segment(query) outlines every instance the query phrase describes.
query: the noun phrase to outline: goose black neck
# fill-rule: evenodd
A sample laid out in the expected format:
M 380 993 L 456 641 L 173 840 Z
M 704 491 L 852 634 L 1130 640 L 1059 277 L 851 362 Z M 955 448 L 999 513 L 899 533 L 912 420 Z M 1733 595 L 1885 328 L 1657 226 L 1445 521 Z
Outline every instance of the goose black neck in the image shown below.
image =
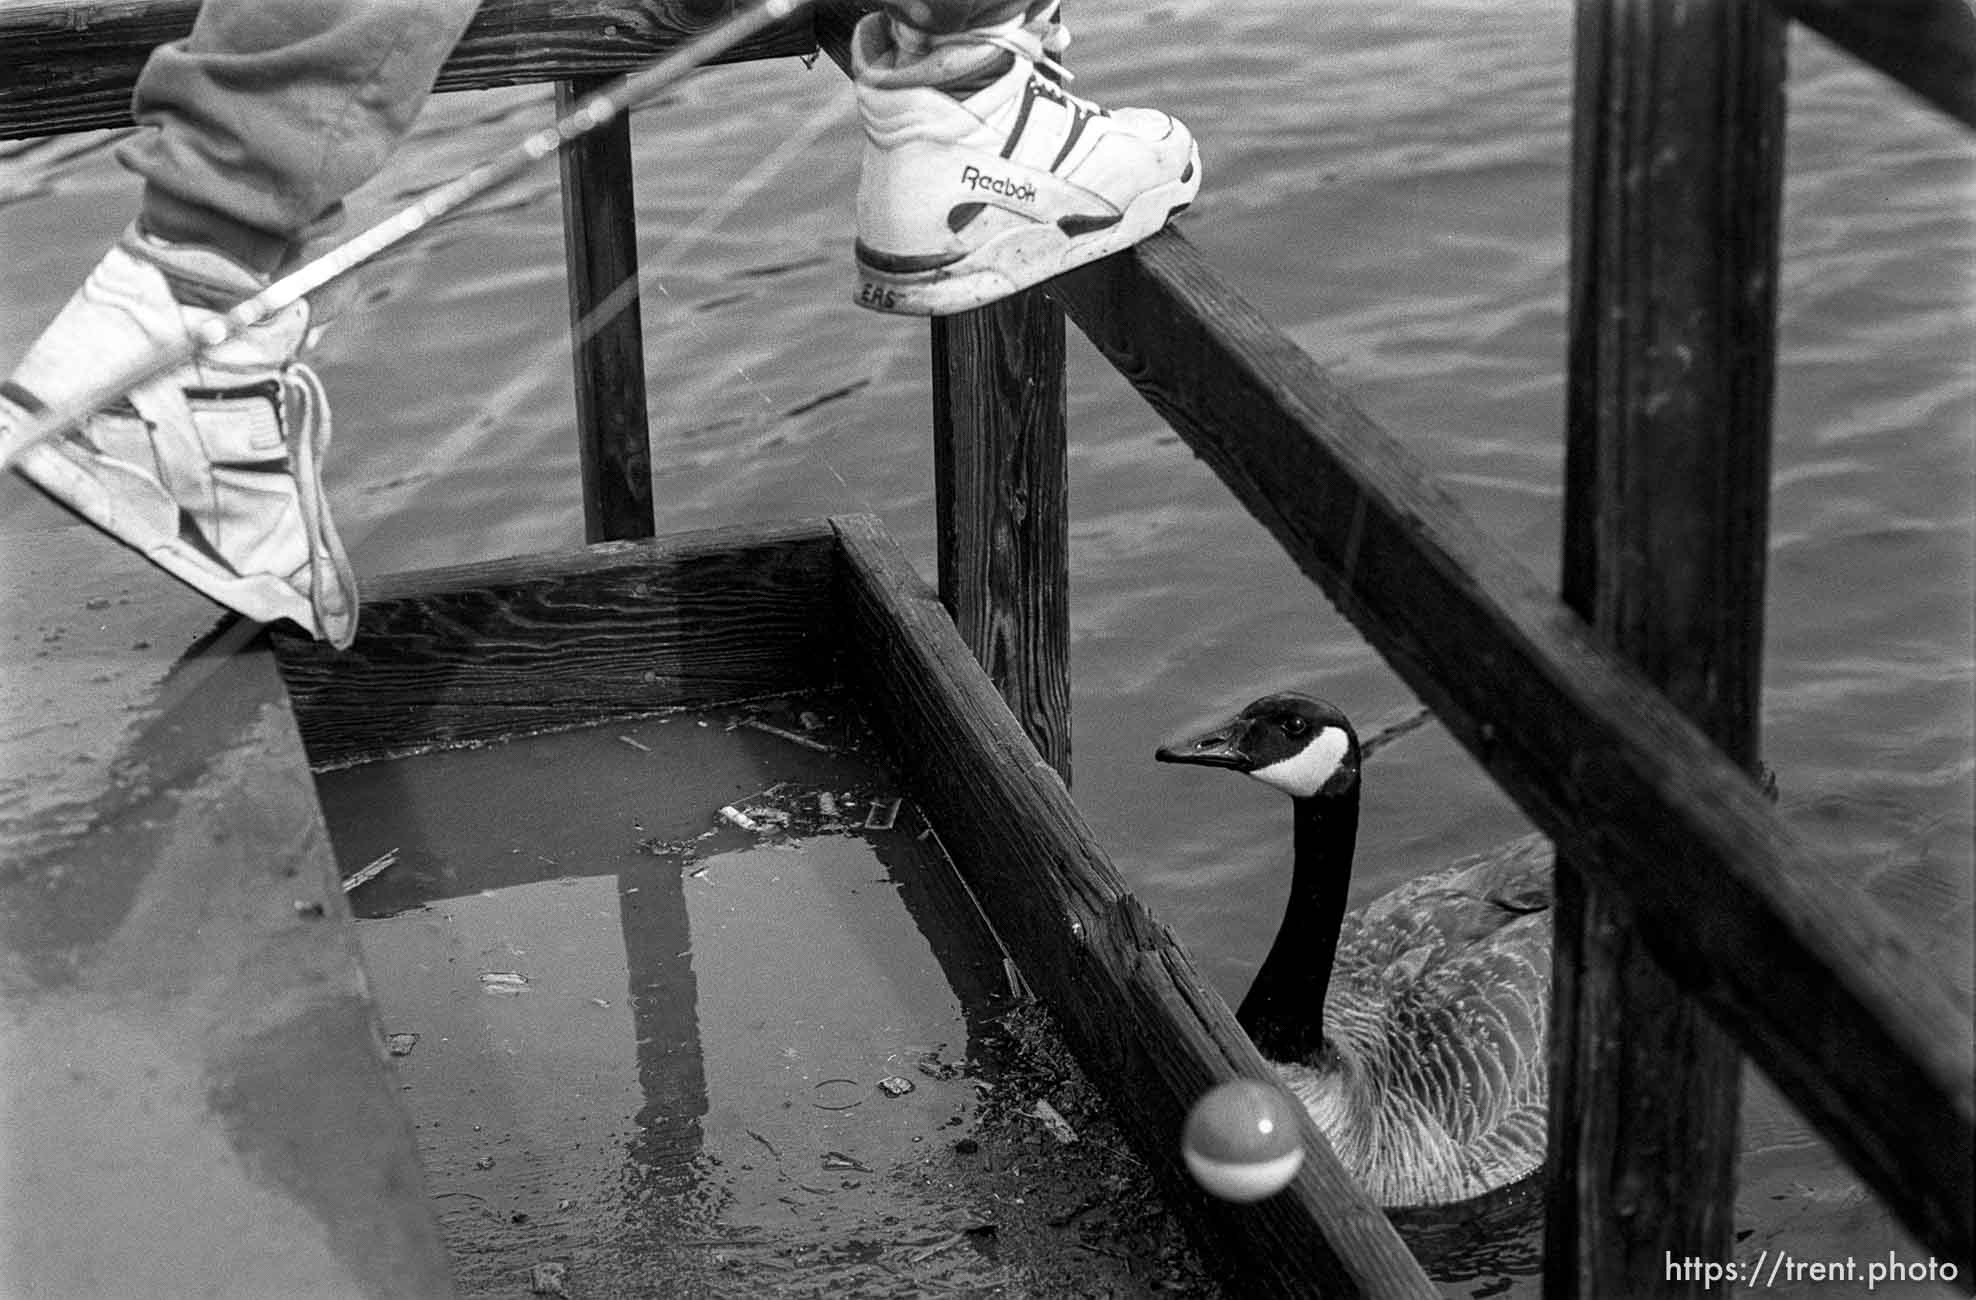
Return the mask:
M 1345 791 L 1294 800 L 1294 862 L 1290 896 L 1279 931 L 1236 1017 L 1267 1059 L 1285 1062 L 1311 1060 L 1323 1048 L 1323 1008 L 1349 896 L 1350 876 L 1359 818 L 1359 790 L 1355 781 Z

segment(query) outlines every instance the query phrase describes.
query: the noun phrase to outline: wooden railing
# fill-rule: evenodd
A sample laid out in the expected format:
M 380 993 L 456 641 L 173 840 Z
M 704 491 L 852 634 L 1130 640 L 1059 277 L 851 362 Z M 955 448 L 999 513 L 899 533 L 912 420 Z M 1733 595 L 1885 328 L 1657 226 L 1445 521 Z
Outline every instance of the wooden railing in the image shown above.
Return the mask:
M 1562 851 L 1547 1291 L 1567 1296 L 1695 1289 L 1664 1275 L 1662 1257 L 1730 1257 L 1738 1049 L 1749 1054 L 1930 1250 L 1971 1276 L 1976 1103 L 1970 1005 L 1861 894 L 1851 871 L 1793 834 L 1751 781 L 1765 531 L 1773 345 L 1783 23 L 1796 17 L 1963 123 L 1976 125 L 1976 20 L 1962 0 L 1722 0 L 1691 6 L 1580 0 L 1565 561 L 1561 597 L 1482 532 L 1419 464 L 1171 231 L 1029 294 L 933 325 L 940 599 L 1040 753 L 1067 778 L 1070 770 L 1063 330 L 1066 313 L 1211 467 Z M 116 124 L 143 51 L 190 22 L 191 0 L 103 7 L 0 6 L 0 137 Z M 1262 1278 L 1274 1290 L 1422 1294 L 1418 1265 L 1320 1144 L 1311 1174 L 1279 1205 L 1217 1214 L 1218 1258 L 1274 1250 L 1294 1261 Z M 647 58 L 727 5 L 551 5 L 544 0 L 488 2 L 441 86 L 589 77 Z M 636 334 L 618 333 L 578 357 L 590 536 L 637 537 L 651 530 L 642 386 L 598 377 L 642 375 Z M 628 136 L 565 165 L 574 311 L 583 312 L 636 265 L 630 238 Z M 1103 920 L 1116 942 L 1078 950 L 1116 976 L 1106 987 L 1201 999 L 1203 1025 L 1226 1023 L 1218 998 L 1157 972 L 1169 940 L 1129 897 L 1099 896 L 1076 864 L 1062 864 L 1051 914 Z M 1071 1006 L 1065 1027 L 1088 1064 L 1160 1070 Z M 1686 538 L 1645 582 L 1617 557 L 1633 531 Z M 820 11 L 813 36 L 841 62 L 857 4 L 835 0 Z M 1156 1104 L 1123 1120 L 1137 1141 L 1170 1143 L 1172 1115 Z M 1689 632 L 1664 645 L 1644 636 L 1642 610 L 1674 615 Z M 812 33 L 788 28 L 744 54 L 807 52 Z M 1664 257 L 1629 258 L 1628 232 L 1665 228 Z M 1089 991 L 1069 967 L 1039 988 L 1061 1006 Z M 1672 301 L 1694 310 L 1657 316 L 1642 306 Z M 1694 364 L 1661 373 L 1654 359 L 1676 355 Z M 1252 1061 L 1247 1043 L 1229 1043 L 1226 1060 Z

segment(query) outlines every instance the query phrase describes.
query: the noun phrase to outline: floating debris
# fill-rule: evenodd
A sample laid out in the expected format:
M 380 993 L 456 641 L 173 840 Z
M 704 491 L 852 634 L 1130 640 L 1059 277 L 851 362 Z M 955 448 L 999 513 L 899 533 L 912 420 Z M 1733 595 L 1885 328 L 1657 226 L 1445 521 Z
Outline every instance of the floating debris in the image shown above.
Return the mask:
M 568 1298 L 569 1294 L 566 1286 L 568 1269 L 566 1264 L 558 1262 L 535 1263 L 531 1271 L 530 1289 L 533 1294 L 538 1295 Z
M 836 1151 L 825 1151 L 820 1158 L 823 1169 L 837 1171 L 851 1171 L 870 1173 L 870 1168 L 847 1154 Z
M 526 991 L 529 983 L 526 977 L 517 972 L 485 972 L 478 977 L 484 992 L 489 994 L 506 995 L 517 995 Z
M 496 1163 L 494 1157 L 490 1156 L 483 1156 L 475 1161 L 474 1167 L 479 1170 L 491 1170 Z
M 902 1076 L 888 1076 L 878 1081 L 877 1085 L 887 1096 L 898 1097 L 914 1092 L 916 1086 L 912 1081 Z
M 1046 1100 L 1038 1098 L 1025 1113 L 1038 1120 L 1059 1144 L 1067 1145 L 1078 1141 L 1076 1131 L 1056 1108 Z
M 657 835 L 644 837 L 636 841 L 635 848 L 641 853 L 660 858 L 677 857 L 691 860 L 696 854 L 696 840 L 716 833 L 709 831 L 696 838 L 668 839 Z
M 879 830 L 888 830 L 893 828 L 903 799 L 896 797 L 874 801 L 868 810 L 864 825 L 864 829 Z
M 817 809 L 820 817 L 828 819 L 834 819 L 839 815 L 835 799 L 832 793 L 828 791 L 819 791 L 816 796 Z
M 915 1063 L 920 1073 L 939 1081 L 949 1081 L 960 1076 L 963 1072 L 963 1066 L 942 1060 L 937 1052 L 926 1052 Z
M 826 754 L 835 754 L 839 752 L 836 748 L 806 736 L 766 722 L 754 717 L 749 717 L 741 720 L 738 725 L 747 727 L 809 749 Z
M 394 1033 L 387 1036 L 386 1043 L 390 1055 L 394 1057 L 404 1057 L 411 1053 L 419 1039 L 418 1033 Z
M 762 828 L 755 820 L 731 804 L 722 806 L 719 810 L 719 814 L 722 818 L 740 829 L 751 832 L 760 832 Z
M 638 751 L 646 753 L 652 752 L 650 747 L 632 736 L 620 734 L 616 737 L 620 742 Z
M 798 714 L 799 723 L 805 731 L 815 731 L 821 729 L 824 724 L 822 718 L 814 712 L 805 710 Z
M 383 854 L 342 882 L 342 891 L 346 894 L 373 879 L 398 861 L 400 850 L 395 847 Z

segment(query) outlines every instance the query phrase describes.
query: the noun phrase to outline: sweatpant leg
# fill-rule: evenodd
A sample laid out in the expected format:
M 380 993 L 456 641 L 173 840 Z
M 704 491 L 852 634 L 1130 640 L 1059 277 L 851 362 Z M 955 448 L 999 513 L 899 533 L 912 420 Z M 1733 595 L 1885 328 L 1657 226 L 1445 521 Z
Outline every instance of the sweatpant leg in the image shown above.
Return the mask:
M 943 34 L 1001 23 L 1020 17 L 1038 7 L 1034 0 L 884 0 L 884 8 L 892 17 L 924 32 L 932 34 Z
M 336 224 L 344 196 L 377 173 L 412 125 L 443 62 L 477 8 L 477 0 L 205 0 L 189 37 L 156 49 L 139 78 L 134 99 L 135 117 L 145 129 L 119 150 L 119 159 L 145 181 L 145 215 L 169 225 L 220 223 L 239 239 L 258 235 L 286 250 Z

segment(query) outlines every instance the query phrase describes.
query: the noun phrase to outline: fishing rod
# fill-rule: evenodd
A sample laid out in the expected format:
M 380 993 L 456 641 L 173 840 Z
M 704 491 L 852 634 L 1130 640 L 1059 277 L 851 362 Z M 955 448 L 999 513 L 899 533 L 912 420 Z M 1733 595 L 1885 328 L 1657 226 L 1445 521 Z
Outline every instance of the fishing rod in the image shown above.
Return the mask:
M 488 160 L 431 189 L 414 202 L 277 280 L 230 310 L 199 325 L 183 340 L 111 375 L 58 407 L 35 413 L 15 427 L 0 427 L 0 471 L 10 467 L 24 449 L 77 428 L 83 420 L 141 385 L 187 365 L 203 353 L 261 323 L 567 146 L 676 84 L 703 65 L 765 29 L 808 8 L 816 0 L 764 0 L 760 5 L 735 15 L 646 66 L 618 78 L 583 98 L 571 111 Z

